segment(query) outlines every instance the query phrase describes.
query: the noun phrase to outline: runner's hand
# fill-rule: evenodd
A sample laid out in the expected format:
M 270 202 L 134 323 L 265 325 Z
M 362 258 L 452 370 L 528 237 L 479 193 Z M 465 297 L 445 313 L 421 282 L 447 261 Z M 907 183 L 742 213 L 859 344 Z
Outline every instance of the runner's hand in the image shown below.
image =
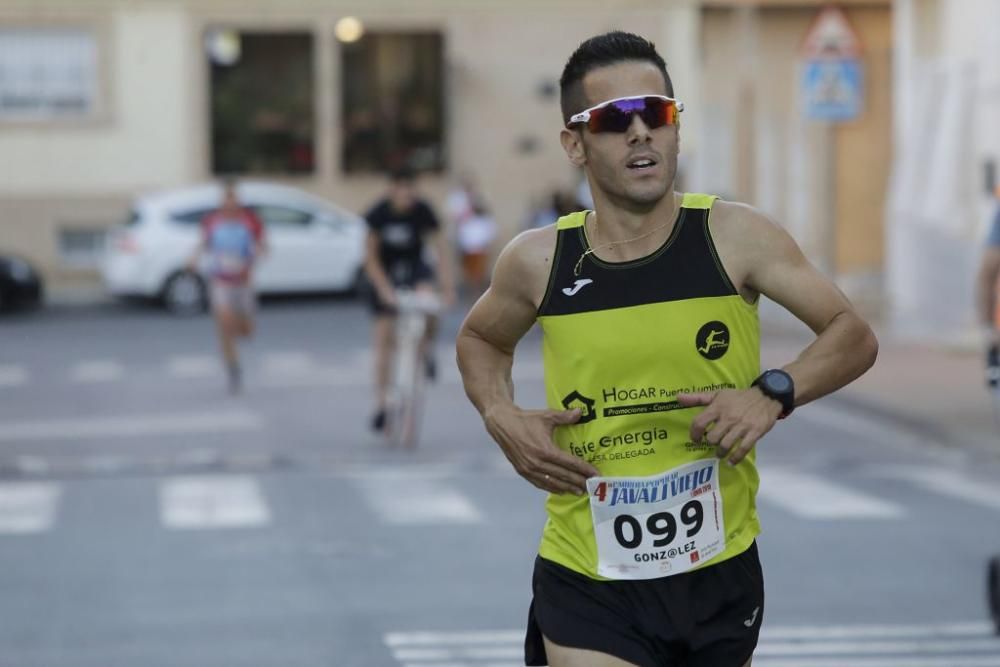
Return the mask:
M 398 301 L 395 290 L 390 289 L 379 292 L 379 298 L 383 305 L 390 308 L 394 308 L 398 307 Z
M 716 455 L 734 466 L 742 461 L 761 437 L 771 430 L 781 413 L 783 407 L 776 401 L 766 396 L 755 388 L 744 390 L 729 389 L 720 391 L 694 394 L 681 394 L 677 396 L 678 403 L 685 407 L 708 406 L 692 421 L 690 436 L 692 443 L 706 442 L 716 446 Z
M 523 410 L 514 406 L 494 410 L 484 416 L 484 422 L 488 431 L 518 473 L 529 482 L 540 489 L 553 493 L 572 493 L 583 496 L 587 493 L 586 478 L 600 474 L 596 468 L 579 458 L 561 450 L 553 441 L 552 434 L 555 428 L 576 423 L 580 416 L 580 410 L 559 411 L 549 410 Z

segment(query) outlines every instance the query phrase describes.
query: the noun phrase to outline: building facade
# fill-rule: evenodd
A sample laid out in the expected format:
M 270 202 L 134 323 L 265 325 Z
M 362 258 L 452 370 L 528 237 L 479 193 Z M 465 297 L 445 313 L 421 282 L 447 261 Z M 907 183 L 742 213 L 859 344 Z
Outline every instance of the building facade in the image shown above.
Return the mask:
M 423 185 L 438 204 L 457 175 L 473 175 L 509 238 L 556 189 L 573 189 L 581 177 L 569 167 L 559 143 L 558 77 L 568 55 L 585 37 L 614 28 L 636 31 L 655 41 L 668 62 L 678 97 L 683 99 L 681 187 L 753 202 L 790 229 L 812 259 L 837 278 L 857 298 L 880 298 L 884 263 L 884 194 L 889 180 L 892 133 L 892 11 L 889 1 L 840 3 L 863 45 L 864 101 L 860 115 L 848 122 L 811 121 L 800 113 L 801 45 L 822 4 L 818 1 L 454 0 L 352 2 L 341 0 L 131 0 L 0 0 L 0 135 L 0 248 L 28 256 L 54 285 L 94 280 L 102 232 L 127 218 L 129 200 L 138 193 L 209 180 L 221 174 L 245 174 L 300 186 L 353 210 L 363 211 L 382 191 L 385 168 L 403 159 L 428 169 Z

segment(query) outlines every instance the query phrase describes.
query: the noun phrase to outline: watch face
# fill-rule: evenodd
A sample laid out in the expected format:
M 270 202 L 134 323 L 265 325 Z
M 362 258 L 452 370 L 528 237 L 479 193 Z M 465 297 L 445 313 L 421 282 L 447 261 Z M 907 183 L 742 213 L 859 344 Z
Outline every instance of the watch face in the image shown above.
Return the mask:
M 783 373 L 769 373 L 764 380 L 767 386 L 770 390 L 776 393 L 783 393 L 789 391 L 791 387 L 791 383 L 788 377 Z

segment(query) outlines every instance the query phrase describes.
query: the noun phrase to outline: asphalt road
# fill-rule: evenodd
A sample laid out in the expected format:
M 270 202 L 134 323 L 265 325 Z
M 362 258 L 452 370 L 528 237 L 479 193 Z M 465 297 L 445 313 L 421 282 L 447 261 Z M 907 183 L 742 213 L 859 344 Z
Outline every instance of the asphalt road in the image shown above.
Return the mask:
M 520 651 L 532 562 L 544 517 L 542 494 L 517 477 L 489 439 L 461 390 L 450 343 L 460 315 L 449 316 L 439 348 L 441 379 L 429 395 L 423 440 L 417 451 L 393 451 L 367 431 L 371 400 L 366 312 L 350 300 L 298 300 L 264 304 L 257 338 L 245 348 L 246 392 L 237 397 L 226 396 L 208 318 L 176 319 L 148 307 L 114 306 L 61 308 L 0 320 L 0 666 L 318 666 L 505 667 L 523 664 Z M 754 665 L 790 667 L 1000 666 L 1000 644 L 987 621 L 983 567 L 991 552 L 1000 552 L 1000 489 L 996 465 L 943 448 L 898 424 L 852 411 L 832 398 L 800 410 L 761 444 L 760 546 L 768 590 L 762 638 Z M 544 402 L 536 333 L 520 347 L 514 375 L 520 404 L 539 406 Z

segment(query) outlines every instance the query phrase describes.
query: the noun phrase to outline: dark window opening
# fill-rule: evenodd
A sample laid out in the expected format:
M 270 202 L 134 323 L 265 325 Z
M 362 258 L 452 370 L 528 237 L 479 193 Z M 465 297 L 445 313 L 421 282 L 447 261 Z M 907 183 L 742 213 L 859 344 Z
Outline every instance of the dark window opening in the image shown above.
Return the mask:
M 313 37 L 307 33 L 264 34 L 211 29 L 206 35 L 205 45 L 211 68 L 211 113 L 212 169 L 214 174 L 308 174 L 315 170 L 314 53 Z
M 420 170 L 442 171 L 445 167 L 443 38 L 439 33 L 367 33 L 356 42 L 343 44 L 342 70 L 343 168 L 345 172 L 380 172 L 405 166 Z

